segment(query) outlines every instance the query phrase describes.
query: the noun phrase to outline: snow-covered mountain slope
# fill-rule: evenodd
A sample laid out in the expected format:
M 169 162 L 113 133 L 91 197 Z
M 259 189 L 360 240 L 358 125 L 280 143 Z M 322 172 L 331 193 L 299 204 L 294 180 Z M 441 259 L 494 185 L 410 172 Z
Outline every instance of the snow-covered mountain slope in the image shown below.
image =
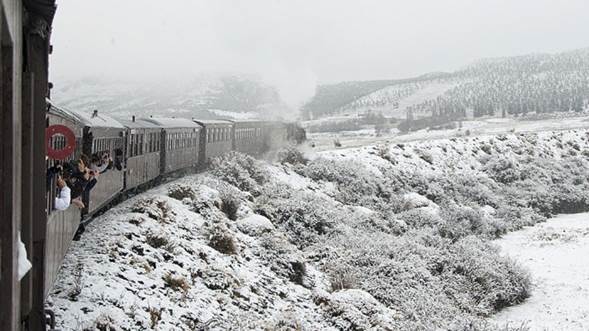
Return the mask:
M 165 81 L 158 82 L 146 81 L 116 81 L 100 79 L 89 79 L 67 82 L 57 82 L 52 90 L 52 98 L 55 103 L 66 108 L 90 111 L 96 109 L 102 112 L 123 117 L 138 116 L 170 116 L 191 118 L 196 117 L 205 119 L 214 118 L 233 118 L 238 119 L 249 118 L 287 118 L 292 115 L 292 111 L 285 105 L 276 89 L 261 82 L 255 78 L 243 76 L 215 75 L 202 75 L 191 80 Z
M 314 97 L 303 108 L 303 114 L 306 119 L 316 119 L 322 117 L 357 113 L 380 112 L 394 118 L 405 118 L 408 112 L 412 113 L 414 118 L 432 116 L 480 116 L 489 115 L 500 116 L 504 114 L 518 115 L 535 112 L 543 113 L 574 110 L 579 111 L 587 108 L 589 100 L 589 48 L 555 54 L 537 54 L 522 56 L 479 60 L 466 68 L 446 74 L 437 73 L 399 81 L 357 82 L 319 86 Z
M 215 162 L 209 173 L 185 177 L 130 199 L 97 218 L 69 251 L 59 280 L 49 298 L 50 307 L 56 312 L 61 329 L 167 330 L 234 329 L 271 330 L 461 330 L 497 330 L 485 319 L 503 308 L 522 302 L 530 294 L 529 277 L 518 265 L 500 255 L 491 240 L 511 231 L 543 221 L 554 213 L 589 210 L 589 178 L 585 175 L 589 164 L 589 136 L 587 130 L 504 135 L 382 145 L 314 154 L 309 162 L 293 149 L 280 154 L 280 163 L 268 164 L 235 153 Z

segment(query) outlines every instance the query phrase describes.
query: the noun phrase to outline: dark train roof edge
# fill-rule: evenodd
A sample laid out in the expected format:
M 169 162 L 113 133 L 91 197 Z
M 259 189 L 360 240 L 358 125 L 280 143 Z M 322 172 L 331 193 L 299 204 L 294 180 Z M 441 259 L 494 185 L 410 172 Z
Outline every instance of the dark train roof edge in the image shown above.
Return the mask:
M 99 112 L 95 112 L 89 113 L 78 111 L 74 111 L 60 107 L 56 106 L 48 99 L 49 108 L 49 112 L 72 120 L 85 126 L 92 127 L 120 128 L 125 128 L 122 124 L 113 118 L 107 115 L 102 114 Z
M 164 128 L 202 128 L 202 126 L 188 119 L 178 118 L 149 117 L 151 118 L 143 118 L 139 119 L 155 124 Z

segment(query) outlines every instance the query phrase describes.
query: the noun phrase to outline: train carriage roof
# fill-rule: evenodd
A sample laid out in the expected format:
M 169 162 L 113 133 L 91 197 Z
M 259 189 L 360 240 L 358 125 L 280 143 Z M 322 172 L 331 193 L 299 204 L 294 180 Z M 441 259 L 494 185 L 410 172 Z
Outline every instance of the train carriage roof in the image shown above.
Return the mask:
M 102 114 L 96 111 L 75 111 L 56 106 L 48 99 L 49 109 L 49 113 L 69 119 L 77 123 L 90 127 L 118 128 L 125 128 L 122 124 L 113 118 L 107 115 Z
M 260 120 L 246 119 L 248 120 L 232 120 L 233 123 L 237 126 L 243 126 L 260 125 L 264 126 L 267 122 L 268 121 Z
M 163 127 L 152 122 L 142 119 L 131 120 L 123 119 L 118 119 L 118 121 L 122 123 L 125 127 L 132 129 L 156 129 L 161 128 Z
M 232 126 L 233 124 L 233 122 L 228 120 L 209 120 L 193 119 L 193 121 L 205 127 L 208 126 Z
M 140 119 L 146 121 L 165 128 L 202 128 L 202 126 L 196 123 L 191 120 L 182 118 L 169 118 L 153 117 L 149 118 Z

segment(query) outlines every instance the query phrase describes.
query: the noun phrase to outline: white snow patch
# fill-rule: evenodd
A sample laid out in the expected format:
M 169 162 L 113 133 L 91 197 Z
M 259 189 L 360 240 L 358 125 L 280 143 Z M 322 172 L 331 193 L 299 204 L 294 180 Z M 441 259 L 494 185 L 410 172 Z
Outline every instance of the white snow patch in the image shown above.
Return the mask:
M 516 260 L 529 269 L 532 275 L 534 288 L 530 298 L 520 305 L 504 309 L 492 319 L 502 325 L 508 323 L 513 326 L 527 323 L 531 330 L 589 330 L 589 265 L 586 261 L 589 254 L 589 213 L 569 215 L 561 215 L 542 224 L 509 234 L 495 242 L 501 247 L 503 252 Z
M 243 232 L 247 234 L 254 235 L 260 235 L 266 232 L 270 232 L 275 229 L 275 228 L 271 221 L 267 218 L 260 215 L 254 214 L 237 221 L 237 225 L 239 229 Z

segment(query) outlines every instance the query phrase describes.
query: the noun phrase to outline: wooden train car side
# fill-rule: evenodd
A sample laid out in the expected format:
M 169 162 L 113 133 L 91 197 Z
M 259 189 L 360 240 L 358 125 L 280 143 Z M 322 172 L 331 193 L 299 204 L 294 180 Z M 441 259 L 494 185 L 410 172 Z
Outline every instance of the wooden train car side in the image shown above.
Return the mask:
M 201 134 L 201 126 L 187 119 L 163 118 L 149 118 L 144 120 L 163 128 L 162 134 L 161 145 L 162 154 L 161 159 L 161 173 L 164 174 L 191 167 L 196 167 L 199 163 L 200 138 Z
M 57 192 L 56 183 L 56 177 L 51 177 L 47 184 L 47 219 L 45 247 L 46 257 L 44 263 L 45 274 L 44 287 L 44 296 L 46 296 L 57 278 L 59 269 L 70 245 L 81 220 L 82 211 L 76 206 L 70 205 L 68 209 L 60 211 L 55 209 L 54 203 Z M 75 148 L 73 153 L 63 160 L 58 161 L 61 163 L 67 162 L 76 158 L 82 153 L 82 141 L 83 129 L 78 125 L 78 121 L 69 113 L 62 110 L 54 106 L 50 105 L 49 111 L 47 115 L 47 126 L 62 125 L 70 129 L 75 134 Z M 60 149 L 64 147 L 67 142 L 63 136 L 54 136 L 49 143 L 54 149 Z M 47 159 L 47 166 L 48 168 L 57 164 L 56 160 Z
M 207 164 L 211 159 L 224 154 L 233 149 L 234 143 L 233 123 L 229 121 L 217 120 L 194 120 L 203 127 L 203 131 L 201 133 L 201 159 L 203 164 Z
M 234 121 L 234 150 L 243 153 L 253 155 L 260 155 L 265 151 L 264 130 L 265 122 L 259 121 Z
M 127 128 L 126 141 L 125 176 L 125 190 L 134 189 L 155 179 L 161 174 L 161 149 L 163 129 L 153 123 L 142 120 L 134 120 L 129 121 L 119 121 Z

